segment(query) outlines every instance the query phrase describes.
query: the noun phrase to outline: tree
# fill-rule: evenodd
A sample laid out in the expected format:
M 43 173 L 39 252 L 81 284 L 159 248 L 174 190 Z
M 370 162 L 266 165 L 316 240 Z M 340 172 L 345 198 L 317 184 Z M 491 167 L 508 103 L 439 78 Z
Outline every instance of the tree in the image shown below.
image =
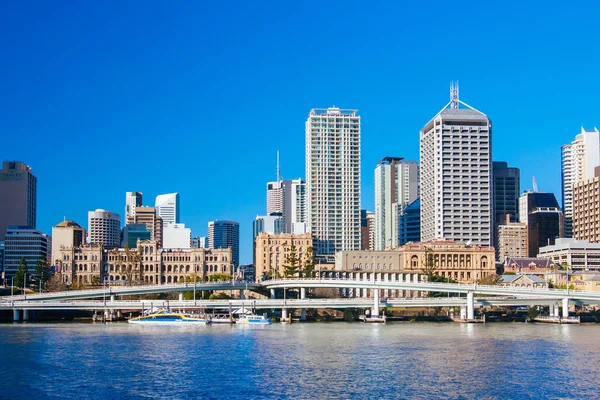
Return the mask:
M 15 286 L 19 288 L 23 288 L 28 270 L 27 262 L 26 261 L 24 257 L 22 257 L 15 275 L 13 279 L 13 286 Z
M 292 245 L 289 252 L 285 258 L 284 271 L 284 275 L 286 278 L 297 277 L 300 273 L 300 262 L 297 255 L 296 246 Z
M 37 287 L 41 287 L 43 285 L 49 280 L 51 275 L 49 269 L 48 265 L 43 256 L 41 256 L 37 263 L 34 270 L 34 275 Z
M 222 282 L 227 281 L 231 281 L 232 277 L 230 274 L 224 273 L 215 273 L 208 276 L 208 281 L 212 282 L 216 282 L 220 281 Z
M 121 267 L 120 272 L 125 275 L 127 285 L 131 285 L 141 279 L 142 270 L 141 266 L 142 254 L 142 247 L 140 246 L 136 249 L 130 249 L 129 245 L 125 243 L 124 251 L 124 255 L 118 249 L 112 250 L 112 254 L 116 257 L 116 264 L 121 263 Z
M 45 291 L 50 292 L 56 292 L 65 290 L 66 286 L 63 282 L 61 274 L 56 274 L 52 276 L 51 276 L 49 280 L 45 283 L 44 288 Z
M 425 253 L 425 261 L 423 265 L 422 264 L 422 269 L 423 273 L 427 276 L 429 282 L 431 282 L 434 275 L 436 275 L 437 267 L 435 264 L 433 251 L 431 248 L 427 248 L 426 252 Z
M 478 283 L 482 285 L 496 285 L 498 284 L 500 280 L 500 276 L 499 276 L 495 274 L 491 274 L 480 279 L 479 278 Z
M 90 283 L 95 286 L 100 285 L 101 282 L 100 277 L 99 275 L 94 275 L 91 277 L 91 281 Z
M 314 262 L 314 256 L 313 247 L 308 247 L 304 256 L 304 262 L 302 268 L 302 277 L 312 277 L 315 269 Z

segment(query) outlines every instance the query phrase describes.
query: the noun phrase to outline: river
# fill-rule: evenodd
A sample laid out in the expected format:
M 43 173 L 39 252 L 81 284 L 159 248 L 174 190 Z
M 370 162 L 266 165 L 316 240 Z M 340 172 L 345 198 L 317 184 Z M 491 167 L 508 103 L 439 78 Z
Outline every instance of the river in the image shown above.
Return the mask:
M 530 324 L 395 323 L 386 325 L 351 323 L 274 324 L 264 327 L 238 326 L 140 326 L 125 324 L 58 323 L 0 324 L 0 364 L 1 368 L 0 399 L 86 398 L 119 399 L 157 398 L 173 399 L 204 398 L 228 398 L 245 399 L 352 398 L 479 399 L 598 398 L 600 383 L 600 348 L 596 341 L 600 335 L 600 325 L 571 326 Z

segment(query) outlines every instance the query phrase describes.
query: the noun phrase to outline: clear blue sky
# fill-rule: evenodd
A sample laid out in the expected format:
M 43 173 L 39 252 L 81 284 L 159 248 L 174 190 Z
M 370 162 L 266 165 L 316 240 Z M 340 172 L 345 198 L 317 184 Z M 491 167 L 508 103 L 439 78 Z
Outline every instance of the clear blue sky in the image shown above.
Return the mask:
M 152 205 L 157 194 L 178 191 L 181 196 L 181 218 L 197 235 L 206 236 L 207 222 L 216 218 L 240 221 L 241 262 L 251 262 L 251 222 L 257 214 L 265 214 L 265 183 L 275 178 L 275 153 L 280 149 L 284 179 L 304 177 L 304 123 L 310 108 L 333 106 L 358 109 L 362 119 L 362 208 L 373 209 L 373 168 L 384 155 L 418 159 L 419 130 L 448 100 L 449 81 L 460 80 L 460 99 L 487 114 L 494 121 L 493 158 L 521 168 L 521 189 L 531 188 L 531 176 L 535 174 L 540 189 L 560 195 L 560 145 L 570 142 L 582 127 L 600 125 L 598 2 L 537 2 L 501 2 L 502 8 L 483 2 L 441 2 L 422 5 L 418 2 L 223 2 L 196 1 L 169 3 L 154 1 L 112 2 L 3 2 L 0 7 L 1 78 L 0 103 L 0 158 L 26 161 L 38 178 L 38 227 L 49 234 L 52 226 L 66 217 L 86 226 L 88 209 L 104 208 L 123 214 L 125 191 L 143 191 L 145 204 Z

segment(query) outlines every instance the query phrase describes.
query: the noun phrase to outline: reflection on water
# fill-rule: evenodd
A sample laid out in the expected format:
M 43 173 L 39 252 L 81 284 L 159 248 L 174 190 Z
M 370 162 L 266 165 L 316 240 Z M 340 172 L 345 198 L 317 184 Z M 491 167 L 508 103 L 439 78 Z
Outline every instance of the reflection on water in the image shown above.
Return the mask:
M 457 324 L 409 323 L 383 325 L 332 323 L 328 324 L 277 324 L 262 327 L 242 326 L 145 326 L 122 324 L 28 324 L 0 325 L 0 361 L 5 368 L 0 383 L 0 398 L 234 398 L 417 398 L 596 398 L 599 383 L 600 350 L 594 345 L 600 326 L 592 325 L 585 326 L 518 324 Z

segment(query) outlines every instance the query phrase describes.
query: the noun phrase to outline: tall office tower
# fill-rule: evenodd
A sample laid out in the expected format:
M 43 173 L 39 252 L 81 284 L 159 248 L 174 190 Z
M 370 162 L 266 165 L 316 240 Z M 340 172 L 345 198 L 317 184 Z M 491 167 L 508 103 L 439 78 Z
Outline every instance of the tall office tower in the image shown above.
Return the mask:
M 86 237 L 85 229 L 75 222 L 73 221 L 64 220 L 52 228 L 52 250 L 50 262 L 54 266 L 58 258 L 61 246 L 68 247 L 73 247 L 80 246 L 85 243 Z
M 136 207 L 142 206 L 142 192 L 126 192 L 125 218 L 126 221 L 127 217 L 135 215 L 135 211 Z
M 155 206 L 157 216 L 160 216 L 163 220 L 163 224 L 174 223 L 180 223 L 180 197 L 178 193 L 172 193 L 168 194 L 159 195 L 156 197 Z
M 215 221 L 208 222 L 208 245 L 210 249 L 231 248 L 233 261 L 235 266 L 239 266 L 239 223 L 234 221 L 222 220 Z
M 21 260 L 24 257 L 27 264 L 27 268 L 30 273 L 33 273 L 38 262 L 41 258 L 48 263 L 49 261 L 52 244 L 52 238 L 38 230 L 24 226 L 9 226 L 6 231 L 4 261 L 4 270 L 7 278 L 15 275 Z
M 367 210 L 360 210 L 361 216 L 361 250 L 371 250 L 371 251 L 375 249 L 375 213 Z
M 88 211 L 88 242 L 97 245 L 101 244 L 108 248 L 119 247 L 121 240 L 120 215 L 103 209 L 97 209 L 94 211 Z
M 553 193 L 531 192 L 528 191 L 522 194 L 519 199 L 519 222 L 523 223 L 527 226 L 528 248 L 528 257 L 537 257 L 540 246 L 541 247 L 553 244 L 555 239 L 563 236 L 563 214 Z
M 157 215 L 156 209 L 153 207 L 149 207 L 141 206 L 136 208 L 136 213 L 132 216 L 127 217 L 126 223 L 129 225 L 132 224 L 145 224 L 148 231 L 150 231 L 152 240 L 157 241 L 158 246 L 162 248 L 163 242 L 163 219 Z
M 600 164 L 600 133 L 596 127 L 591 131 L 586 131 L 582 126 L 581 131 L 572 143 L 562 146 L 562 161 L 561 165 L 562 185 L 562 206 L 564 214 L 564 237 L 572 237 L 573 199 L 573 187 L 576 183 L 590 179 L 594 177 L 594 168 Z
M 573 187 L 573 237 L 578 240 L 583 240 L 594 243 L 600 243 L 600 166 L 595 168 L 595 176 L 590 179 L 576 183 Z
M 4 161 L 0 173 L 0 241 L 4 240 L 5 234 L 9 225 L 27 226 L 32 228 L 36 228 L 36 211 L 37 179 L 32 173 L 31 168 L 22 162 L 14 161 Z
M 514 222 L 518 221 L 519 202 L 518 201 L 520 193 L 520 169 L 513 167 L 508 167 L 507 162 L 493 162 L 493 207 L 495 215 L 494 221 L 496 225 L 502 224 L 506 224 L 506 214 L 510 215 L 510 222 Z
M 410 204 L 394 208 L 394 220 L 397 220 L 398 228 L 397 237 L 393 235 L 393 242 L 397 242 L 399 246 L 401 246 L 407 243 L 411 242 L 415 243 L 420 242 L 421 227 L 420 220 L 421 217 L 420 212 L 420 199 L 418 198 Z
M 307 230 L 314 236 L 315 255 L 328 255 L 344 250 L 359 250 L 361 245 L 360 218 L 360 185 L 361 181 L 360 166 L 360 118 L 357 114 L 357 110 L 347 110 L 336 108 L 312 109 L 306 122 L 306 181 L 307 203 Z
M 420 133 L 421 240 L 448 239 L 484 246 L 493 245 L 493 220 L 491 156 L 492 122 L 486 115 L 459 100 L 458 85 L 451 84 L 451 98 L 449 103 L 427 123 Z
M 375 250 L 384 250 L 387 248 L 394 248 L 398 247 L 398 234 L 399 230 L 398 219 L 394 217 L 394 208 L 397 211 L 401 209 L 418 198 L 419 177 L 418 170 L 418 163 L 415 161 L 406 161 L 402 158 L 394 157 L 385 157 L 379 161 L 375 170 Z

